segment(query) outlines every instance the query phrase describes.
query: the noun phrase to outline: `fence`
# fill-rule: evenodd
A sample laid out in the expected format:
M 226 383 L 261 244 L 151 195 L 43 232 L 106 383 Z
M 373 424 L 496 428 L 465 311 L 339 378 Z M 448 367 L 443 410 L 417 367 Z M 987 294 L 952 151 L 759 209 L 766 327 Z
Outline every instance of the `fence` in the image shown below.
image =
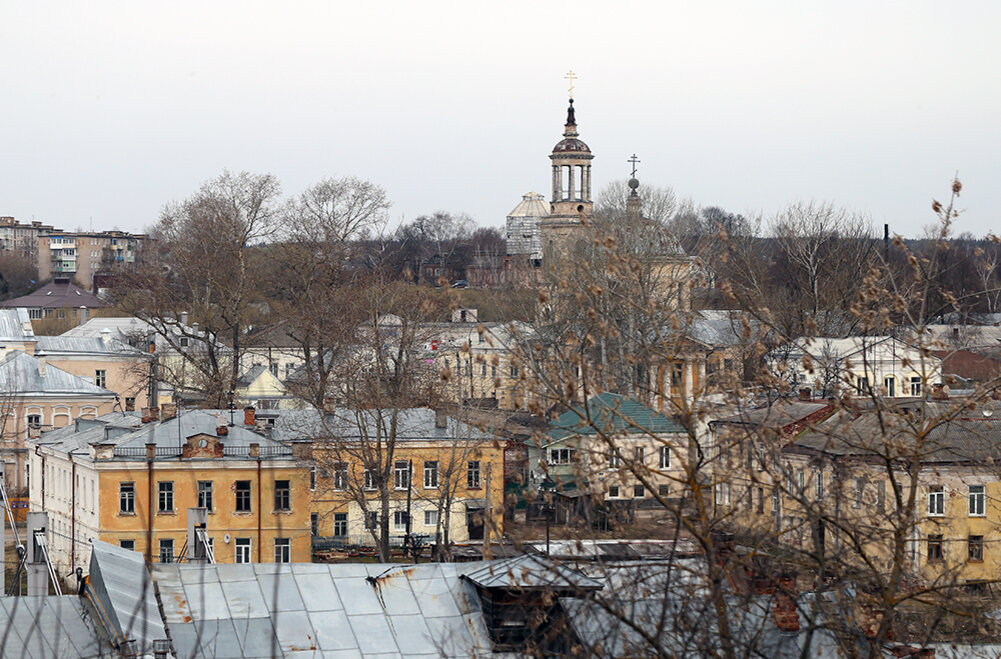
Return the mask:
M 292 448 L 287 446 L 263 446 L 259 448 L 258 457 L 264 458 L 287 457 L 292 457 L 293 453 Z M 139 458 L 146 459 L 148 450 L 144 447 L 115 447 L 113 456 L 124 458 Z M 183 450 L 177 446 L 156 446 L 155 451 L 155 458 L 180 458 Z M 223 446 L 223 453 L 224 457 L 242 457 L 247 458 L 251 457 L 251 451 L 249 446 Z

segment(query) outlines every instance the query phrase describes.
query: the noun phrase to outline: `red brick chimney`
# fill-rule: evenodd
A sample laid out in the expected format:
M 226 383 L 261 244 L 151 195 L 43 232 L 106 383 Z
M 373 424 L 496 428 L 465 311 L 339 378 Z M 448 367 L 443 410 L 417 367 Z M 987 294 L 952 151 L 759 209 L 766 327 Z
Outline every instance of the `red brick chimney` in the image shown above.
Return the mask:
M 782 575 L 778 577 L 772 614 L 775 625 L 781 632 L 797 632 L 801 629 L 795 598 L 795 577 L 791 575 Z
M 217 426 L 217 436 L 222 437 L 228 435 L 228 426 L 224 424 L 220 424 L 222 425 Z
M 805 402 L 810 402 L 812 399 L 812 392 L 810 388 L 801 388 L 799 391 L 799 400 Z
M 256 422 L 256 412 L 254 406 L 248 406 L 244 408 L 244 425 L 251 427 L 255 426 Z

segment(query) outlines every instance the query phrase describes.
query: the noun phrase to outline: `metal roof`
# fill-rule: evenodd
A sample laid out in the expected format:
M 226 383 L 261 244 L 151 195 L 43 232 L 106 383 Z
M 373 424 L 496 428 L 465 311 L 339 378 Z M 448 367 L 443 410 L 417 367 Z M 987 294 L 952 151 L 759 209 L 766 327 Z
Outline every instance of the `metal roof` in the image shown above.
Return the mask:
M 27 308 L 15 308 L 13 309 L 0 309 L 0 340 L 5 341 L 23 341 L 35 339 Z
M 436 411 L 429 408 L 414 408 L 395 410 L 379 410 L 371 409 L 353 410 L 345 408 L 324 414 L 317 410 L 281 410 L 275 426 L 275 437 L 284 440 L 292 440 L 302 438 L 325 438 L 348 441 L 365 439 L 374 440 L 378 434 L 387 437 L 395 414 L 396 441 L 495 440 L 496 436 L 452 416 L 448 416 L 443 429 L 436 426 Z
M 603 584 L 563 564 L 530 554 L 485 563 L 480 567 L 465 574 L 464 578 L 477 585 L 484 588 L 527 589 L 547 588 L 583 590 L 597 590 L 602 588 Z
M 85 337 L 62 335 L 64 336 L 37 336 L 36 352 L 44 351 L 48 355 L 83 354 L 141 357 L 146 353 L 110 336 L 106 338 L 89 336 Z
M 550 423 L 549 437 L 553 442 L 576 435 L 590 435 L 600 432 L 622 434 L 685 433 L 684 427 L 674 419 L 658 412 L 634 399 L 611 393 L 603 393 L 589 399 L 584 406 L 577 405 Z
M 73 307 L 102 308 L 109 306 L 97 297 L 73 284 L 67 278 L 56 278 L 55 280 L 46 284 L 35 291 L 27 295 L 0 302 L 0 307 L 11 308 L 42 308 L 47 309 Z
M 135 640 L 139 652 L 147 652 L 152 648 L 153 640 L 167 639 L 167 633 L 160 615 L 153 583 L 142 554 L 99 541 L 92 541 L 92 550 L 87 588 L 99 622 L 109 637 L 117 644 L 126 640 Z
M 4 630 L 0 638 L 0 656 L 22 659 L 93 659 L 110 657 L 112 653 L 110 645 L 101 638 L 84 607 L 83 601 L 75 595 L 30 597 L 0 597 L 0 629 Z
M 95 385 L 83 378 L 69 373 L 46 363 L 44 375 L 40 373 L 40 358 L 20 351 L 11 351 L 0 360 L 0 390 L 8 394 L 41 396 L 42 395 L 83 395 L 93 397 L 114 397 L 115 393 Z

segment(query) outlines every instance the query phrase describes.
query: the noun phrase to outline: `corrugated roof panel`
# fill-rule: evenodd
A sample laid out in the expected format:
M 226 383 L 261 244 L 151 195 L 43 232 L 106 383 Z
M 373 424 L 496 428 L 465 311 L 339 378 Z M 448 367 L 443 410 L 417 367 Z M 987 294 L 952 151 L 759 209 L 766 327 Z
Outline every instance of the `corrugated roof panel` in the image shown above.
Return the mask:
M 314 648 L 317 644 L 316 636 L 318 632 L 314 628 L 307 613 L 301 609 L 293 611 L 281 611 L 274 614 L 272 619 L 276 639 L 279 647 L 285 652 L 296 650 L 302 650 Z M 351 647 L 355 646 L 352 638 Z
M 192 620 L 219 620 L 232 618 L 227 603 L 221 584 L 217 580 L 212 582 L 188 584 L 184 586 L 184 593 L 188 610 Z M 166 593 L 161 589 L 161 600 L 165 599 Z
M 301 610 L 305 609 L 303 600 L 295 583 L 293 576 L 290 572 L 283 574 L 258 574 L 260 589 L 267 607 L 269 611 L 286 611 Z
M 393 576 L 386 576 L 377 581 L 378 594 L 382 600 L 386 613 L 392 616 L 414 614 L 420 614 L 420 609 L 408 581 L 408 571 L 403 571 Z
M 425 617 L 433 618 L 460 615 L 460 611 L 453 597 L 448 584 L 442 577 L 428 579 L 415 579 L 410 584 L 421 611 Z
M 238 618 L 233 620 L 233 625 L 242 648 L 244 657 L 256 656 L 269 657 L 280 656 L 280 649 L 271 618 L 254 618 L 242 619 Z
M 222 587 L 232 619 L 237 620 L 244 618 L 267 617 L 269 612 L 264 600 L 260 587 L 255 577 L 254 581 L 246 581 L 242 580 L 230 581 L 222 580 Z M 249 574 L 254 575 L 251 569 Z
M 430 631 L 424 621 L 423 615 L 417 614 L 409 615 L 391 615 L 389 621 L 399 645 L 409 653 L 433 654 L 438 651 L 438 645 L 432 637 Z

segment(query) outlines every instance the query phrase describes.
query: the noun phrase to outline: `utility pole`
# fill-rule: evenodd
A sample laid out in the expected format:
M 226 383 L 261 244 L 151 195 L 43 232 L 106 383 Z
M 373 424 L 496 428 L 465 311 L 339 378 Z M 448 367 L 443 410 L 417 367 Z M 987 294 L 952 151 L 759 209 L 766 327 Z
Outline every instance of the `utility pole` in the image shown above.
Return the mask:
M 408 480 L 407 495 L 406 522 L 404 544 L 404 555 L 411 549 L 411 539 L 412 527 L 411 512 L 413 481 L 413 463 L 411 458 L 408 462 L 408 471 L 407 478 Z

